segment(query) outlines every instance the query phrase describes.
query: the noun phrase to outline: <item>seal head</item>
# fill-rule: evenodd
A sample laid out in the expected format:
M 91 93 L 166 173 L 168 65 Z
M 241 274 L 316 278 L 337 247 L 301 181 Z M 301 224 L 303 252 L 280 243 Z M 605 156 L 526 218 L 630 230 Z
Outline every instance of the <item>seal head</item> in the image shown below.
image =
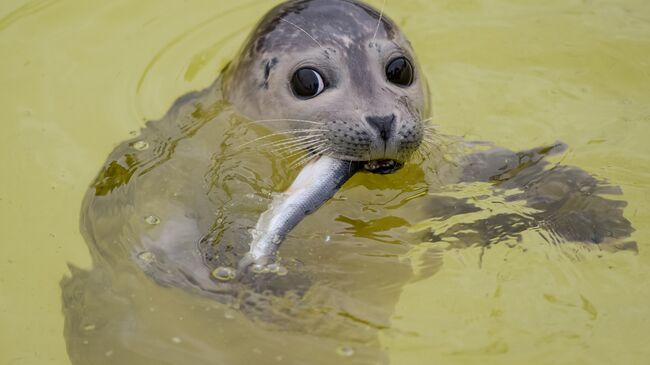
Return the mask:
M 426 83 L 418 66 L 412 47 L 404 35 L 386 15 L 365 4 L 350 0 L 300 0 L 283 3 L 271 10 L 258 24 L 238 56 L 224 73 L 224 95 L 242 114 L 253 120 L 281 120 L 287 128 L 304 137 L 304 146 L 313 153 L 328 155 L 336 159 L 365 162 L 366 169 L 378 173 L 389 173 L 397 170 L 420 145 L 423 135 L 423 119 L 429 113 Z

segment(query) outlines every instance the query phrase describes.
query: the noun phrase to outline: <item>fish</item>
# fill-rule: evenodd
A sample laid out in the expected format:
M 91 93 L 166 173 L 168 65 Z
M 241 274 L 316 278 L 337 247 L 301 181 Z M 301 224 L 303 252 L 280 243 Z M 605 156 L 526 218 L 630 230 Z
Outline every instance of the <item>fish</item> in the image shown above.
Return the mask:
M 288 189 L 284 192 L 275 196 L 266 211 L 261 214 L 255 228 L 252 232 L 252 240 L 249 251 L 240 261 L 238 267 L 240 271 L 253 267 L 263 267 L 273 260 L 281 244 L 289 232 L 307 216 L 315 211 L 335 194 L 345 182 L 355 174 L 361 167 L 358 162 L 340 160 L 325 155 L 321 155 L 305 166 L 299 173 Z

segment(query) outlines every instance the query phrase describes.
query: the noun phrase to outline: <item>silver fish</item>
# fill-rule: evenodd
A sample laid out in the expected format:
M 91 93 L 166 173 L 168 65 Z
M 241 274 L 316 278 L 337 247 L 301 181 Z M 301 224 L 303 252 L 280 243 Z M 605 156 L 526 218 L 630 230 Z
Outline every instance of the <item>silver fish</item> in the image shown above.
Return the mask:
M 303 168 L 286 192 L 276 195 L 269 207 L 260 217 L 253 232 L 253 239 L 248 253 L 239 263 L 240 271 L 252 265 L 265 265 L 273 258 L 285 237 L 305 216 L 313 212 L 334 195 L 338 189 L 360 168 L 357 162 L 344 161 L 325 156 L 321 156 Z

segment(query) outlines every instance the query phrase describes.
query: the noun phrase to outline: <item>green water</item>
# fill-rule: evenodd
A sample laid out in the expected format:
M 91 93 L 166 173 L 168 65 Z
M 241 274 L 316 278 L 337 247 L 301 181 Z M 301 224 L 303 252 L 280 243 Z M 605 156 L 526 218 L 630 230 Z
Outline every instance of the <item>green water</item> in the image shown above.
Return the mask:
M 368 342 L 358 342 L 361 325 L 346 333 L 327 333 L 328 327 L 319 327 L 321 337 L 252 322 L 237 312 L 180 290 L 164 290 L 144 277 L 136 283 L 133 311 L 127 312 L 118 304 L 88 312 L 100 319 L 133 318 L 149 327 L 135 327 L 131 334 L 103 331 L 100 320 L 81 324 L 89 334 L 86 352 L 132 364 L 143 358 L 236 360 L 247 362 L 268 358 L 270 363 L 286 363 L 312 356 L 312 363 L 368 363 L 377 349 L 380 361 L 396 364 L 448 363 L 461 364 L 607 364 L 611 363 L 644 364 L 650 354 L 650 254 L 650 146 L 646 141 L 650 127 L 650 3 L 642 1 L 386 1 L 386 11 L 410 37 L 432 90 L 434 121 L 442 132 L 474 140 L 486 140 L 515 151 L 562 141 L 570 148 L 552 161 L 579 168 L 622 189 L 623 195 L 609 197 L 627 202 L 623 215 L 631 222 L 638 251 L 589 249 L 578 243 L 551 245 L 535 230 L 524 231 L 519 240 L 489 247 L 451 247 L 438 241 L 419 244 L 417 232 L 437 225 L 391 203 L 396 199 L 417 207 L 418 180 L 436 180 L 412 166 L 391 177 L 360 176 L 342 191 L 342 195 L 300 225 L 296 235 L 321 239 L 331 233 L 333 250 L 317 247 L 304 261 L 322 266 L 324 278 L 336 281 L 314 288 L 314 297 L 342 298 L 335 305 L 347 308 L 343 317 L 380 318 L 380 323 L 370 322 Z M 2 178 L 0 182 L 0 282 L 0 364 L 70 364 L 64 336 L 60 280 L 69 275 L 68 262 L 84 269 L 92 268 L 88 247 L 79 233 L 81 199 L 111 150 L 122 141 L 134 137 L 147 120 L 160 119 L 179 95 L 209 86 L 234 53 L 258 18 L 276 2 L 152 1 L 4 1 L 0 5 L 0 101 Z M 486 187 L 478 184 L 460 192 L 479 201 L 487 211 L 516 211 L 522 208 L 500 199 L 484 199 Z M 290 177 L 276 170 L 259 187 L 285 186 Z M 187 340 L 192 336 L 214 340 L 215 345 L 205 349 Z M 131 354 L 120 353 L 120 339 L 132 344 Z M 127 285 L 115 289 L 116 294 L 132 293 Z M 286 242 L 292 253 L 300 254 L 300 246 Z M 416 276 L 405 275 L 403 268 L 412 268 Z M 264 160 L 249 162 L 268 167 Z M 104 335 L 96 342 L 93 333 Z

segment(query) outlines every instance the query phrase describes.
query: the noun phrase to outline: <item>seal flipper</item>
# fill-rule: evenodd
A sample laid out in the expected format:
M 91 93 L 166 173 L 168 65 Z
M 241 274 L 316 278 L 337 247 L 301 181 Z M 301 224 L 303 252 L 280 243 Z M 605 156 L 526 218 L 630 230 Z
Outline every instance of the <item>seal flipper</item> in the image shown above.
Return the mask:
M 467 244 L 491 245 L 512 238 L 519 239 L 523 232 L 534 228 L 548 241 L 555 244 L 567 241 L 597 244 L 604 248 L 631 250 L 636 251 L 636 243 L 628 240 L 634 229 L 622 213 L 627 202 L 613 199 L 604 195 L 622 195 L 621 189 L 591 175 L 583 170 L 573 166 L 551 165 L 545 158 L 565 151 L 567 147 L 562 143 L 518 152 L 500 149 L 466 155 L 461 183 L 492 183 L 494 191 L 511 191 L 504 198 L 506 202 L 524 201 L 526 207 L 532 208 L 529 213 L 510 212 L 495 214 L 474 221 L 453 224 L 443 232 L 430 233 L 428 240 L 436 241 L 452 236 Z M 440 207 L 454 208 L 455 214 L 467 214 L 481 210 L 471 199 L 436 196 L 429 209 L 433 217 L 443 219 L 449 215 L 449 210 Z

